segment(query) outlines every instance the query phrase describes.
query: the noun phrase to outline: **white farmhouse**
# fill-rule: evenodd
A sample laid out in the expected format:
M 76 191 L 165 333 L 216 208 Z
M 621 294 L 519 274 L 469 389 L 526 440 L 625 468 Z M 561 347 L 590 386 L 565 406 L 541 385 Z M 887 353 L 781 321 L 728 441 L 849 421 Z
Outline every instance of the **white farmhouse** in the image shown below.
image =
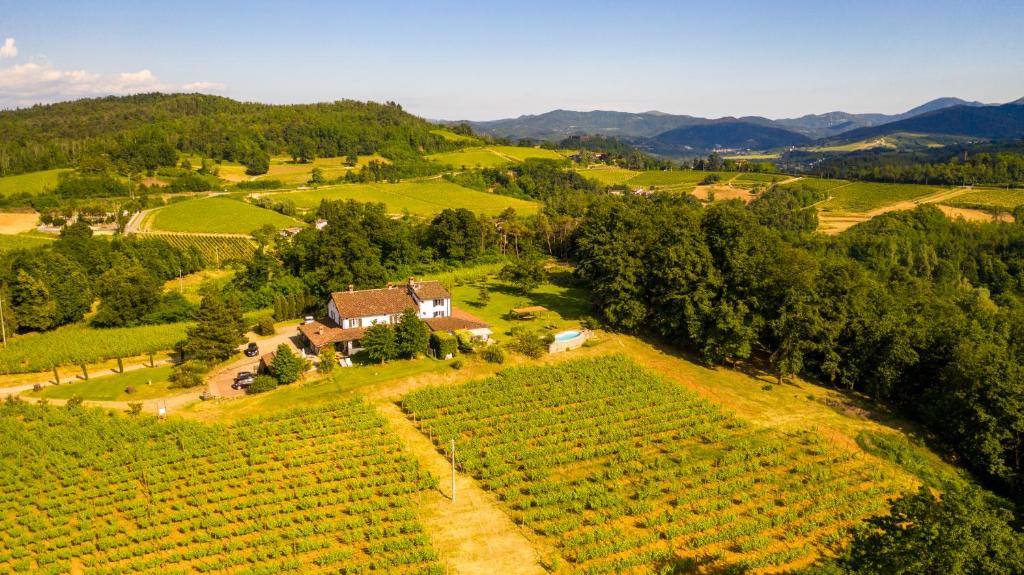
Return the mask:
M 318 353 L 324 346 L 332 345 L 347 356 L 361 350 L 360 339 L 367 328 L 375 324 L 394 324 L 400 321 L 402 313 L 408 309 L 413 309 L 432 331 L 453 332 L 463 330 L 470 332 L 476 338 L 487 340 L 492 333 L 487 324 L 468 314 L 452 307 L 450 294 L 439 281 L 418 282 L 410 277 L 407 284 L 399 285 L 390 284 L 385 288 L 356 291 L 350 285 L 348 291 L 332 293 L 327 304 L 327 317 L 305 323 L 298 328 L 314 352 Z

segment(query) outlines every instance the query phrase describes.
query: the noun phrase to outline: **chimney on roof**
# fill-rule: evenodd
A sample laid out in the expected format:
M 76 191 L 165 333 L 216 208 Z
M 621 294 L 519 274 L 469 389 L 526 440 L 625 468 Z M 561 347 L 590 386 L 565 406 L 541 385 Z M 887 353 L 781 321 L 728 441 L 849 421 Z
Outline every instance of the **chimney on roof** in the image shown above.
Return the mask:
M 392 282 L 388 282 L 387 285 L 387 289 L 393 289 L 394 286 Z
M 354 292 L 354 285 L 352 284 L 348 284 L 348 292 Z
M 415 287 L 416 281 L 415 283 L 415 278 L 412 276 L 410 276 L 408 280 L 408 285 L 411 287 Z

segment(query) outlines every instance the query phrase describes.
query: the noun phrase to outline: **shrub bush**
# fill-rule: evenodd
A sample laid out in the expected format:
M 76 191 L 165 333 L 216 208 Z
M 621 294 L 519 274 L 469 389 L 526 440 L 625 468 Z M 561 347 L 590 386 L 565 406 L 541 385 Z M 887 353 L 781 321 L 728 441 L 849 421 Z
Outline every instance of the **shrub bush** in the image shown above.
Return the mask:
M 299 379 L 306 368 L 306 361 L 292 351 L 291 347 L 283 343 L 278 346 L 275 356 L 270 365 L 270 370 L 279 383 L 284 384 L 289 384 Z
M 328 346 L 321 349 L 318 355 L 319 362 L 318 363 L 318 370 L 322 373 L 326 374 L 332 372 L 336 366 L 336 358 L 335 351 L 333 347 Z
M 457 348 L 460 353 L 470 353 L 474 351 L 475 347 L 473 340 L 473 335 L 469 331 L 463 330 L 459 330 L 455 332 L 455 337 L 457 341 Z
M 273 318 L 269 316 L 266 316 L 259 319 L 256 327 L 256 331 L 259 335 L 266 336 L 271 336 L 276 333 L 275 324 Z
M 483 359 L 491 363 L 500 364 L 504 363 L 505 359 L 505 354 L 504 349 L 500 346 L 495 344 L 485 347 L 480 354 Z
M 198 386 L 203 383 L 205 373 L 210 369 L 210 365 L 196 360 L 190 360 L 180 364 L 173 369 L 169 379 L 171 383 L 170 388 L 190 388 Z
M 547 346 L 544 341 L 534 333 L 522 328 L 517 327 L 512 330 L 513 341 L 508 346 L 513 350 L 526 356 L 534 359 L 543 356 L 547 350 Z
M 457 358 L 450 364 L 453 369 L 460 370 L 464 366 L 464 362 L 461 358 Z
M 248 393 L 253 394 L 263 393 L 278 388 L 278 382 L 274 377 L 267 375 L 258 375 L 248 389 Z
M 124 389 L 125 393 L 130 395 L 135 393 L 136 390 L 134 386 L 128 386 Z
M 439 359 L 444 359 L 448 357 L 456 355 L 458 348 L 458 343 L 455 337 L 448 333 L 439 331 L 431 333 L 430 340 L 430 345 Z

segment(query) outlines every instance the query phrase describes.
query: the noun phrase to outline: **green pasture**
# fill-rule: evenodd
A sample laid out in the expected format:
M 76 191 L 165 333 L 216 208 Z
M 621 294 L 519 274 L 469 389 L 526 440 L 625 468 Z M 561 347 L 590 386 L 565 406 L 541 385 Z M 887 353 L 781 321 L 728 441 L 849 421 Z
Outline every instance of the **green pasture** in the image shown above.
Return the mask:
M 36 194 L 54 189 L 58 184 L 60 174 L 72 171 L 68 169 L 54 169 L 3 177 L 0 177 L 0 196 L 7 196 L 22 193 Z
M 535 203 L 511 197 L 473 190 L 444 181 L 433 180 L 421 182 L 347 184 L 325 187 L 313 190 L 271 194 L 275 198 L 292 200 L 300 208 L 315 209 L 322 200 L 354 200 L 362 202 L 382 202 L 390 213 L 402 213 L 407 211 L 412 214 L 426 216 L 434 215 L 447 208 L 465 208 L 477 213 L 495 215 L 511 207 L 519 213 L 533 213 L 538 209 Z
M 10 235 L 4 234 L 0 234 L 0 253 L 4 253 L 15 250 L 22 249 L 27 249 L 49 245 L 57 238 L 31 234 L 14 234 Z
M 276 228 L 282 228 L 304 225 L 299 220 L 237 200 L 217 197 L 212 197 L 173 203 L 155 212 L 152 223 L 153 231 L 248 234 L 268 224 Z

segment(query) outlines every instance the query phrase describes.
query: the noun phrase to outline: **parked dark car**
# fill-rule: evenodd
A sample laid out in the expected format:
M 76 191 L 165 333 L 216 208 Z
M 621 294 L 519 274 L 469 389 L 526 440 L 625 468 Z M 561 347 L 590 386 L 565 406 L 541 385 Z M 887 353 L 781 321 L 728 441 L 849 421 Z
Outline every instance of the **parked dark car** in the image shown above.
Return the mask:
M 259 350 L 258 345 L 254 342 L 250 342 L 244 351 L 244 355 L 248 357 L 254 357 L 259 354 Z
M 252 385 L 254 381 L 254 375 L 250 372 L 244 371 L 237 374 L 232 385 L 232 389 L 245 389 Z

